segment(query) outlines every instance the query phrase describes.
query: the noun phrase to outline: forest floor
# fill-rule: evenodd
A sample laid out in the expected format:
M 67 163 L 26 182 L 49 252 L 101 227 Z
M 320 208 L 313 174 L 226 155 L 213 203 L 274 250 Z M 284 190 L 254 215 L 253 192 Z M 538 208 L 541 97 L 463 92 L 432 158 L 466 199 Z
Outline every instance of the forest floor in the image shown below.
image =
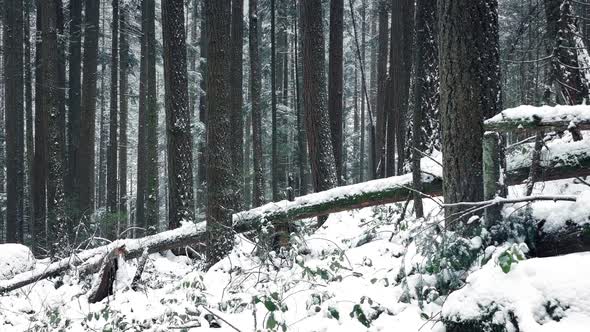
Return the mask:
M 119 263 L 114 295 L 96 304 L 89 304 L 86 295 L 94 276 L 81 280 L 73 274 L 36 283 L 0 297 L 0 331 L 347 331 L 446 331 L 441 319 L 464 321 L 485 319 L 510 331 L 546 331 L 588 331 L 590 322 L 590 252 L 547 258 L 525 258 L 527 247 L 517 238 L 494 246 L 486 243 L 485 234 L 464 240 L 458 256 L 439 254 L 454 249 L 451 237 L 442 236 L 440 207 L 433 201 L 425 200 L 427 220 L 413 218 L 412 203 L 407 208 L 405 218 L 399 218 L 404 209 L 404 203 L 333 214 L 318 231 L 293 238 L 293 250 L 282 254 L 261 254 L 266 251 L 242 235 L 236 236 L 236 245 L 231 254 L 206 272 L 201 272 L 201 261 L 168 253 L 150 255 L 139 289 L 135 292 L 129 288 L 136 269 L 136 260 Z M 557 230 L 568 222 L 583 224 L 590 222 L 590 188 L 571 179 L 537 184 L 536 193 L 579 195 L 578 202 L 541 202 L 530 204 L 533 218 L 546 221 L 545 226 Z M 474 255 L 467 268 L 440 269 L 446 259 L 450 262 L 445 266 L 454 266 L 453 258 Z M 507 219 L 523 209 L 524 204 L 504 208 Z M 461 281 L 447 297 L 442 290 L 456 278 Z M 510 197 L 523 196 L 524 187 L 510 187 Z M 211 314 L 221 328 L 210 328 Z

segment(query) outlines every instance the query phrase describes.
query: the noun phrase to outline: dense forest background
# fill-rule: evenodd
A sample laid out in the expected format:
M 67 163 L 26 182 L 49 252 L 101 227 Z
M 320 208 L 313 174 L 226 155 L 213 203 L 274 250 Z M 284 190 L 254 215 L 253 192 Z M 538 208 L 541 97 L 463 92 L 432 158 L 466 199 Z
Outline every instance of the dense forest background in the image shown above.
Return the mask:
M 0 241 L 30 244 L 38 254 L 55 254 L 61 249 L 92 239 L 141 236 L 207 218 L 211 225 L 227 223 L 228 214 L 315 191 L 418 170 L 421 156 L 445 149 L 440 131 L 461 130 L 441 120 L 441 75 L 445 55 L 438 55 L 453 37 L 440 27 L 436 1 L 342 1 L 235 0 L 222 5 L 216 1 L 95 0 L 79 1 L 2 0 L 2 24 L 0 174 L 1 192 Z M 479 73 L 470 79 L 481 85 L 484 118 L 495 114 L 502 109 L 523 104 L 579 104 L 587 99 L 590 61 L 586 48 L 590 32 L 590 2 L 561 0 L 477 1 L 483 15 L 471 46 L 479 64 Z

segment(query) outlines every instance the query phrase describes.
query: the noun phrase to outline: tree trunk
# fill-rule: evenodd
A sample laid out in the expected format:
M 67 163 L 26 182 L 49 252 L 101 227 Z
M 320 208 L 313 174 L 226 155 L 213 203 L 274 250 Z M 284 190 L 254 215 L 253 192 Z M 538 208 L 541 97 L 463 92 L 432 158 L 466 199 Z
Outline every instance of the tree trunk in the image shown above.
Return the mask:
M 244 135 L 243 137 L 244 126 L 242 113 L 243 99 L 242 91 L 243 69 L 243 7 L 243 0 L 232 0 L 231 39 L 231 61 L 230 59 L 231 81 L 230 92 L 232 115 L 231 114 L 232 163 L 234 176 L 242 184 L 244 179 L 243 164 L 244 155 L 243 150 Z M 237 196 L 235 201 L 236 205 L 232 208 L 236 211 L 242 210 L 244 205 L 244 196 L 241 187 L 235 188 Z
M 252 206 L 257 207 L 264 204 L 264 177 L 263 160 L 262 125 L 261 85 L 262 85 L 259 41 L 257 0 L 249 0 L 249 29 L 250 69 L 251 81 L 250 85 L 251 91 L 252 117 L 252 131 L 253 161 L 254 180 L 253 181 Z
M 160 175 L 158 171 L 158 114 L 156 78 L 156 59 L 155 0 L 147 0 L 146 14 L 147 18 L 146 26 L 147 36 L 147 90 L 146 101 L 147 105 L 146 114 L 146 170 L 145 212 L 145 227 L 149 235 L 158 232 L 159 194 L 159 179 Z
M 272 185 L 272 197 L 273 201 L 280 201 L 280 176 L 281 178 L 280 169 L 279 150 L 278 142 L 279 138 L 278 127 L 277 100 L 276 92 L 277 88 L 276 79 L 277 74 L 276 73 L 277 66 L 276 55 L 276 21 L 275 17 L 276 9 L 276 0 L 270 0 L 271 22 L 271 103 L 271 114 L 272 122 L 271 143 Z
M 82 97 L 81 101 L 80 128 L 80 147 L 78 153 L 78 180 L 80 192 L 79 195 L 80 212 L 87 216 L 91 215 L 94 209 L 94 200 L 95 180 L 94 176 L 95 160 L 95 122 L 96 106 L 98 50 L 99 32 L 100 6 L 99 1 L 91 0 L 86 0 L 85 5 L 85 18 L 83 66 Z
M 43 1 L 40 11 L 43 43 L 41 51 L 42 67 L 41 71 L 43 84 L 42 95 L 42 101 L 48 112 L 48 147 L 47 200 L 52 203 L 47 205 L 47 220 L 50 252 L 52 256 L 60 249 L 59 245 L 63 243 L 65 215 L 64 184 L 64 147 L 63 143 L 64 135 L 63 127 L 61 122 L 60 89 L 58 42 L 58 10 L 62 10 L 57 0 Z
M 7 195 L 6 208 L 6 241 L 10 243 L 23 243 L 23 217 L 24 208 L 23 204 L 24 194 L 24 138 L 23 107 L 24 103 L 23 50 L 24 41 L 23 32 L 23 0 L 14 0 L 4 4 L 3 34 L 4 40 L 3 44 L 4 56 L 4 100 L 6 147 L 6 191 Z
M 33 180 L 33 205 L 34 209 L 33 234 L 33 250 L 35 254 L 39 254 L 47 249 L 46 209 L 47 205 L 46 201 L 47 195 L 46 185 L 47 175 L 47 113 L 43 106 L 44 106 L 42 98 L 43 92 L 43 83 L 41 59 L 42 59 L 41 51 L 43 43 L 41 21 L 41 12 L 42 0 L 37 0 L 36 3 L 37 10 L 36 21 L 37 34 L 36 39 L 35 62 L 35 134 Z
M 203 16 L 201 22 L 200 56 L 200 70 L 202 77 L 200 87 L 201 94 L 199 100 L 199 120 L 204 128 L 198 148 L 198 171 L 197 206 L 202 209 L 205 209 L 207 202 L 207 139 L 208 135 L 207 130 L 207 111 L 206 107 L 207 103 L 207 92 L 208 70 L 207 55 L 208 57 L 208 31 L 209 19 L 205 9 L 206 3 L 202 0 Z
M 359 66 L 361 71 L 360 104 L 360 134 L 359 151 L 360 155 L 359 168 L 359 182 L 364 182 L 366 179 L 365 173 L 366 167 L 366 120 L 365 105 L 368 101 L 365 94 L 366 88 L 366 82 L 364 72 L 364 67 L 366 63 L 366 6 L 366 0 L 362 0 L 360 9 L 361 23 L 361 38 Z M 358 39 L 356 39 L 357 43 Z
M 304 68 L 303 76 L 304 88 L 305 119 L 310 157 L 313 183 L 315 191 L 322 191 L 334 187 L 337 183 L 333 151 L 327 142 L 331 142 L 331 137 L 329 123 L 329 115 L 327 111 L 326 84 L 324 49 L 325 51 L 321 0 L 309 0 L 304 3 L 303 23 L 304 31 L 303 38 L 304 50 L 303 54 Z
M 482 183 L 482 154 L 483 120 L 484 115 L 494 112 L 498 107 L 498 99 L 490 100 L 489 83 L 481 83 L 491 78 L 499 76 L 488 71 L 500 69 L 498 65 L 483 63 L 481 59 L 495 60 L 499 65 L 499 59 L 490 55 L 498 46 L 497 34 L 495 39 L 488 38 L 487 31 L 492 25 L 492 30 L 497 31 L 494 26 L 497 22 L 497 10 L 488 13 L 491 8 L 497 8 L 497 1 L 493 0 L 442 0 L 439 4 L 440 26 L 440 55 L 441 99 L 443 170 L 444 185 L 443 189 L 445 203 L 450 203 L 483 200 L 482 185 L 473 185 Z M 445 209 L 447 217 L 462 210 L 460 207 L 450 207 Z
M 32 78 L 31 61 L 31 48 L 30 13 L 32 10 L 32 0 L 25 0 L 24 27 L 25 49 L 24 61 L 25 65 L 24 69 L 25 91 L 25 128 L 26 132 L 25 141 L 26 152 L 25 159 L 25 165 L 26 177 L 25 188 L 26 196 L 25 215 L 27 216 L 26 225 L 25 243 L 30 243 L 31 237 L 33 218 L 33 186 L 32 188 L 34 151 L 33 120 Z
M 80 217 L 79 200 L 79 179 L 78 156 L 80 145 L 80 127 L 81 105 L 81 39 L 82 1 L 69 1 L 70 23 L 69 66 L 68 99 L 67 157 L 65 188 L 67 211 L 70 224 L 74 223 Z
M 165 0 L 162 4 L 162 11 L 164 54 L 165 95 L 166 113 L 167 147 L 169 203 L 168 214 L 169 229 L 178 228 L 182 221 L 189 222 L 195 222 L 193 194 L 193 169 L 191 125 L 188 90 L 186 41 L 184 21 L 184 0 Z
M 116 213 L 118 209 L 117 188 L 118 180 L 117 175 L 118 123 L 118 82 L 119 60 L 119 0 L 112 0 L 112 19 L 111 50 L 111 74 L 110 97 L 109 138 L 107 154 L 107 210 L 111 213 Z M 107 234 L 110 239 L 116 238 L 116 226 L 111 222 Z
M 128 100 L 129 88 L 128 81 L 129 59 L 129 44 L 127 34 L 128 25 L 127 20 L 129 8 L 127 3 L 121 7 L 120 20 L 120 57 L 119 78 L 120 82 L 119 87 L 119 118 L 119 158 L 118 205 L 118 210 L 129 226 L 130 225 L 126 217 L 127 211 L 127 154 L 129 141 L 127 137 L 128 117 Z
M 147 106 L 146 96 L 147 92 L 147 8 L 147 0 L 142 0 L 141 5 L 141 31 L 140 44 L 141 42 L 140 65 L 139 98 L 138 105 L 138 133 L 137 164 L 137 179 L 136 198 L 136 226 L 141 227 L 145 227 L 146 213 L 145 206 L 147 182 L 146 170 L 147 164 L 146 120 Z M 143 233 L 147 232 L 147 228 L 145 228 Z M 143 223 L 138 225 L 137 222 Z
M 302 53 L 303 45 L 302 38 L 303 24 L 297 22 L 302 22 L 303 5 L 297 6 L 297 0 L 294 1 L 296 16 L 294 20 L 295 48 L 295 79 L 297 99 L 296 101 L 297 105 L 296 115 L 297 127 L 298 160 L 299 178 L 298 184 L 299 188 L 299 195 L 303 195 L 307 194 L 309 180 L 307 147 L 305 127 L 304 124 L 304 114 L 302 93 L 303 87 L 301 78 L 302 76 Z
M 230 25 L 226 23 L 231 19 L 231 3 L 224 1 L 206 0 L 206 12 L 208 23 L 208 37 L 207 118 L 208 152 L 207 175 L 208 200 L 207 213 L 207 262 L 210 267 L 225 256 L 233 246 L 233 240 L 231 212 L 227 207 L 235 206 L 235 199 L 233 189 L 239 187 L 239 180 L 233 177 L 232 159 L 228 151 L 231 151 L 231 116 L 230 89 L 230 56 L 227 51 L 230 46 Z
M 378 8 L 379 25 L 378 40 L 378 53 L 377 76 L 377 91 L 376 114 L 376 150 L 377 154 L 376 161 L 376 171 L 378 179 L 385 177 L 385 133 L 386 107 L 385 103 L 386 97 L 387 59 L 389 42 L 388 41 L 389 29 L 388 25 L 389 17 L 386 3 L 382 1 Z
M 344 0 L 331 0 L 330 5 L 330 29 L 329 52 L 329 66 L 328 85 L 330 126 L 331 130 L 332 144 L 336 166 L 336 171 L 338 183 L 342 184 L 342 133 L 343 111 L 342 107 L 343 99 L 343 30 Z

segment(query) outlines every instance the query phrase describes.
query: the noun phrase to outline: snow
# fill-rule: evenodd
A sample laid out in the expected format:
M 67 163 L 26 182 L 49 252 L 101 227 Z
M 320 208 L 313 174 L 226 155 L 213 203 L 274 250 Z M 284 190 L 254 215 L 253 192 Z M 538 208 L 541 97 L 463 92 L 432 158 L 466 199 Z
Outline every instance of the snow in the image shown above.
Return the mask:
M 495 256 L 484 267 L 467 278 L 467 286 L 451 294 L 447 299 L 443 307 L 442 314 L 444 318 L 453 320 L 458 317 L 462 320 L 477 319 L 482 316 L 482 309 L 498 309 L 494 314 L 494 321 L 498 324 L 507 326 L 511 325 L 509 314 L 514 314 L 518 323 L 519 330 L 523 332 L 534 331 L 586 331 L 590 322 L 590 279 L 583 276 L 590 275 L 590 253 L 580 253 L 557 257 L 528 259 L 513 265 L 509 273 L 504 273 L 496 261 L 501 250 L 497 250 Z
M 0 280 L 4 280 L 12 278 L 16 274 L 32 270 L 35 265 L 35 259 L 30 249 L 24 245 L 18 244 L 13 244 L 9 243 L 0 245 Z
M 543 125 L 550 125 L 554 122 L 559 122 L 567 125 L 571 123 L 577 124 L 581 123 L 586 124 L 590 123 L 590 105 L 577 105 L 571 106 L 567 105 L 549 106 L 539 106 L 522 105 L 517 107 L 505 110 L 491 118 L 485 121 L 485 125 L 495 125 L 507 122 L 534 122 Z

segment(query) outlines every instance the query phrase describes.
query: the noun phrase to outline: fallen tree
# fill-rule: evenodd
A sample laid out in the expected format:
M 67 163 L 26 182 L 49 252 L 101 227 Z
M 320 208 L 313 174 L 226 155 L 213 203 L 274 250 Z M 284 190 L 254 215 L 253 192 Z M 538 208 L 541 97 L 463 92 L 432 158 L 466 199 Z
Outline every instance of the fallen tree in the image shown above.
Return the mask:
M 405 201 L 412 191 L 412 174 L 408 174 L 336 188 L 296 198 L 294 201 L 285 201 L 270 203 L 254 209 L 238 213 L 233 216 L 234 230 L 239 233 L 254 230 L 264 221 L 278 223 L 321 216 L 337 212 Z M 39 280 L 55 276 L 69 269 L 75 269 L 81 274 L 97 272 L 104 263 L 104 257 L 118 249 L 125 250 L 125 259 L 140 258 L 146 249 L 148 254 L 195 245 L 205 239 L 205 222 L 193 225 L 185 225 L 181 228 L 138 239 L 122 239 L 100 247 L 79 252 L 43 267 L 16 275 L 11 280 L 0 280 L 0 293 L 11 291 L 34 283 Z M 590 165 L 590 156 L 585 150 L 576 154 L 569 153 L 562 159 L 553 157 L 551 161 L 542 163 L 541 177 L 543 181 L 572 177 L 590 176 L 590 167 L 580 167 L 580 165 Z M 423 173 L 423 189 L 426 197 L 439 195 L 442 191 L 442 179 L 435 174 Z M 508 170 L 505 177 L 505 184 L 510 185 L 520 184 L 528 178 L 528 165 L 519 165 L 519 168 Z M 496 201 L 494 204 L 515 203 L 511 200 Z

